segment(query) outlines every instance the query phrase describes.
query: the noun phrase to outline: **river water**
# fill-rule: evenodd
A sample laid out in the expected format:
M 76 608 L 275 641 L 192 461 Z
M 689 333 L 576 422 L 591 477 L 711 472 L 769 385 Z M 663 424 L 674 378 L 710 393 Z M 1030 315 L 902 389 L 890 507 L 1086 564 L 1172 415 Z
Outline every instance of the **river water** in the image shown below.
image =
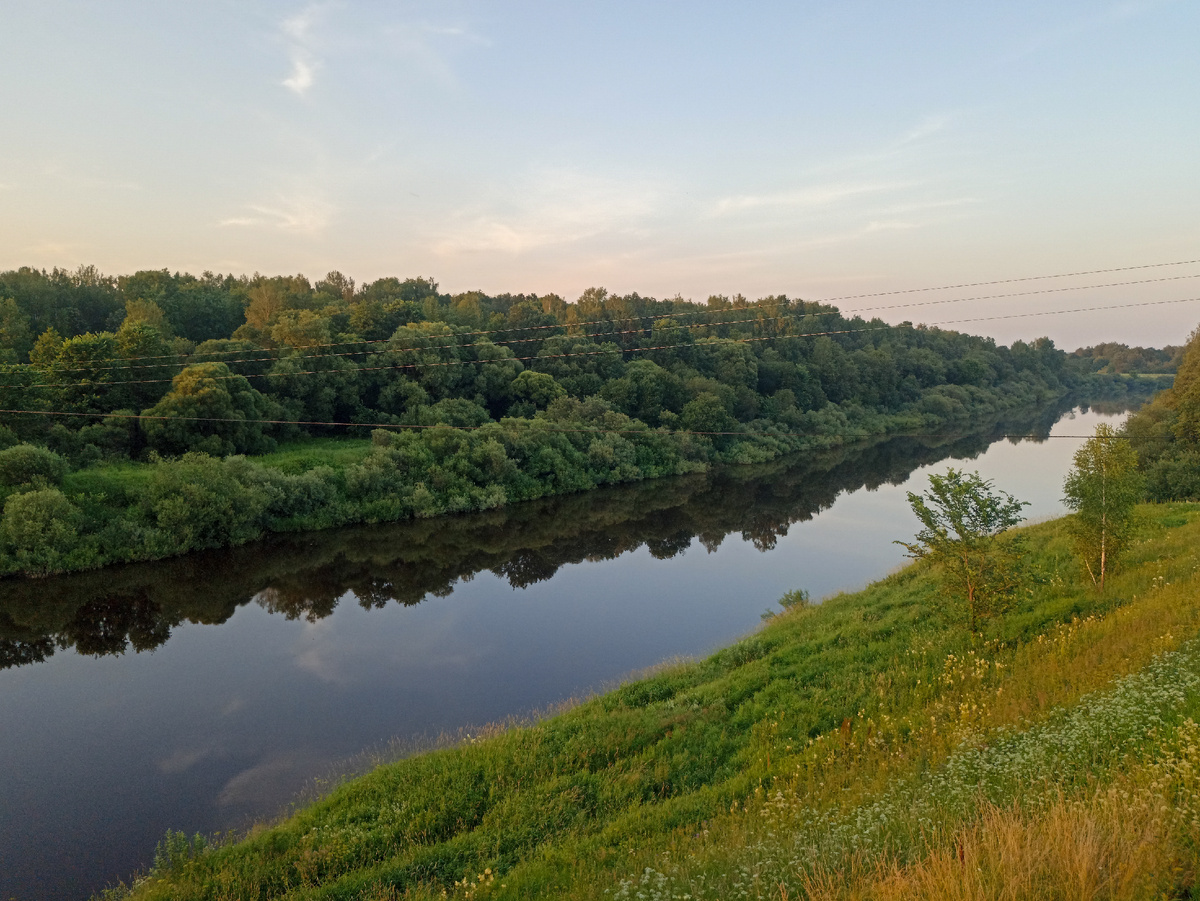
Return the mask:
M 668 658 L 705 654 L 752 630 L 786 590 L 803 587 L 815 598 L 861 587 L 906 562 L 894 541 L 917 531 L 905 491 L 925 489 L 927 474 L 954 467 L 977 471 L 1030 505 L 1030 519 L 1060 514 L 1062 481 L 1080 442 L 1113 413 L 1046 411 L 1000 423 L 973 436 L 904 438 L 756 467 L 604 490 L 469 516 L 276 539 L 233 550 L 50 580 L 0 584 L 0 899 L 82 898 L 150 863 L 155 845 L 167 828 L 212 834 L 280 813 L 314 782 L 363 765 L 363 751 L 396 752 L 390 741 L 414 742 L 553 706 Z

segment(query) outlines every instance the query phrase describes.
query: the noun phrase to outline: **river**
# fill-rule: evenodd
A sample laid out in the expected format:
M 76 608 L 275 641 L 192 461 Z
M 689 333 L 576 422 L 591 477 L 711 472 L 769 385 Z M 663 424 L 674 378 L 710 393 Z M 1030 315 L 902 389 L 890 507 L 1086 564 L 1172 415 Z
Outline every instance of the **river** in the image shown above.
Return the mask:
M 917 531 L 905 491 L 924 489 L 927 475 L 953 466 L 977 471 L 1030 505 L 1032 519 L 1061 514 L 1061 484 L 1081 439 L 1116 413 L 1041 411 L 962 438 L 911 437 L 752 467 L 591 492 L 470 516 L 274 539 L 238 549 L 55 579 L 0 584 L 0 899 L 82 898 L 148 864 L 166 828 L 213 834 L 285 811 L 301 791 L 400 749 L 562 703 L 667 658 L 705 654 L 752 630 L 786 590 L 803 587 L 815 598 L 861 587 L 906 562 L 894 541 Z

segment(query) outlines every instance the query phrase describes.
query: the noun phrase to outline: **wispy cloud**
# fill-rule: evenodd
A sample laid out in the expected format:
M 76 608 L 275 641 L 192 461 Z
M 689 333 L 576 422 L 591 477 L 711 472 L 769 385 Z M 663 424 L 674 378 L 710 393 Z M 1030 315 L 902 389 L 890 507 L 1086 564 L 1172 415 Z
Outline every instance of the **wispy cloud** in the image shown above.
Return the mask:
M 294 51 L 292 61 L 293 70 L 291 74 L 280 83 L 298 95 L 302 97 L 315 82 L 316 65 L 301 52 Z
M 328 650 L 315 645 L 308 647 L 296 656 L 294 660 L 296 667 L 308 673 L 323 682 L 331 684 L 344 686 L 351 682 L 349 675 L 345 672 L 337 653 L 330 654 Z
M 423 21 L 393 24 L 384 30 L 385 39 L 402 57 L 411 66 L 429 78 L 449 88 L 456 87 L 457 82 L 448 57 L 455 49 L 455 45 L 472 44 L 479 46 L 492 46 L 490 39 L 463 25 L 443 25 Z
M 444 26 L 425 23 L 418 27 L 431 35 L 461 39 L 467 42 L 483 46 L 492 46 L 492 40 L 464 26 Z
M 311 3 L 279 24 L 279 38 L 286 48 L 291 71 L 279 83 L 300 97 L 305 97 L 314 86 L 327 60 L 333 55 L 350 53 L 365 54 L 382 47 L 398 52 L 404 64 L 434 81 L 453 87 L 456 79 L 449 58 L 457 45 L 491 46 L 490 39 L 464 24 L 455 22 L 401 21 L 368 30 L 351 28 L 350 33 L 333 31 L 329 24 L 330 13 L 342 5 L 334 0 Z
M 937 114 L 927 115 L 903 135 L 897 143 L 897 147 L 917 142 L 945 130 L 951 122 L 951 116 L 947 114 Z
M 311 4 L 301 12 L 283 21 L 279 27 L 288 47 L 288 54 L 292 68 L 290 74 L 281 81 L 282 85 L 303 98 L 315 82 L 316 74 L 321 65 L 321 61 L 317 53 L 314 30 L 328 8 L 328 4 Z
M 158 767 L 161 772 L 168 775 L 178 774 L 184 772 L 211 755 L 210 749 L 180 749 L 159 762 Z
M 660 206 L 665 192 L 645 179 L 622 180 L 592 175 L 572 169 L 545 169 L 533 173 L 487 207 L 462 211 L 434 247 L 436 254 L 451 255 L 462 252 L 494 252 L 520 254 L 544 247 L 568 244 L 607 233 L 635 234 Z
M 278 754 L 238 773 L 228 780 L 218 795 L 215 803 L 222 807 L 231 807 L 245 806 L 251 809 L 262 810 L 293 793 L 301 786 L 306 775 L 319 771 L 320 767 L 329 763 L 316 753 L 291 751 Z
M 1057 27 L 1041 31 L 1028 36 L 1015 52 L 1018 57 L 1028 55 L 1066 42 L 1092 31 L 1117 26 L 1177 1 L 1175 0 L 1122 0 L 1084 16 L 1068 21 Z
M 888 183 L 836 184 L 818 185 L 766 194 L 739 195 L 722 198 L 716 202 L 713 212 L 718 215 L 771 208 L 809 209 L 829 206 L 853 197 L 889 193 L 911 186 L 911 182 Z
M 952 131 L 959 114 L 952 111 L 940 111 L 922 116 L 909 127 L 869 148 L 831 158 L 811 166 L 806 171 L 807 177 L 827 182 L 876 183 L 883 179 L 894 180 L 897 172 L 911 171 L 913 167 L 926 169 L 930 154 L 952 145 Z
M 278 199 L 273 203 L 253 203 L 243 206 L 244 213 L 220 220 L 219 225 L 223 227 L 246 227 L 269 228 L 294 234 L 317 235 L 327 227 L 334 214 L 334 207 L 327 202 L 314 196 L 301 195 Z
M 68 242 L 47 241 L 25 246 L 22 251 L 32 256 L 41 258 L 45 257 L 61 259 L 79 255 L 80 251 L 90 245 L 80 242 Z
M 974 205 L 982 202 L 979 197 L 971 196 L 965 196 L 941 199 L 916 201 L 888 208 L 888 212 L 905 212 L 922 211 Z
M 48 159 L 40 167 L 40 175 L 46 178 L 88 189 L 111 191 L 144 191 L 143 185 L 135 181 L 112 177 L 106 174 L 94 174 L 99 167 L 90 163 L 83 167 L 70 164 L 62 159 Z
M 922 226 L 917 223 L 897 220 L 887 221 L 876 221 L 874 220 L 867 223 L 863 230 L 864 235 L 883 231 L 906 230 L 916 229 Z

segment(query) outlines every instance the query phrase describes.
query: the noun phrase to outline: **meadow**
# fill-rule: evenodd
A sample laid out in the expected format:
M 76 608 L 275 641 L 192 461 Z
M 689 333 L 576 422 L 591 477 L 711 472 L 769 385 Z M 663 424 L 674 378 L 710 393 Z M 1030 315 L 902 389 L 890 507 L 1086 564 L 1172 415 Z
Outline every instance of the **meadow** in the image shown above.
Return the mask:
M 912 565 L 861 591 L 782 609 L 760 631 L 704 660 L 675 663 L 537 723 L 480 730 L 455 747 L 396 761 L 342 784 L 316 803 L 241 836 L 163 838 L 152 871 L 105 893 L 107 899 L 338 898 L 859 898 L 1024 896 L 1078 898 L 1186 897 L 1194 884 L 1200 822 L 1200 617 L 1195 603 L 1200 567 L 1200 504 L 1145 505 L 1139 539 L 1103 596 L 1084 583 L 1062 520 L 1027 526 L 1026 588 L 1016 609 L 975 636 L 946 607 L 926 566 Z

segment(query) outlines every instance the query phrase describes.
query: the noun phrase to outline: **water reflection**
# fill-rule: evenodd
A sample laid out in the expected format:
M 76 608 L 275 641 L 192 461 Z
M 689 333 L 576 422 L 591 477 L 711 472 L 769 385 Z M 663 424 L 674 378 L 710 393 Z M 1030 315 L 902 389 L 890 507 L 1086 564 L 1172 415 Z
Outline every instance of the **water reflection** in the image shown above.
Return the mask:
M 947 458 L 973 457 L 1006 433 L 1044 440 L 1064 408 L 1054 408 L 993 423 L 971 435 L 903 437 L 765 464 L 548 499 L 479 514 L 293 536 L 278 536 L 246 547 L 59 578 L 0 582 L 0 669 L 43 661 L 62 648 L 94 656 L 151 650 L 167 642 L 173 628 L 185 622 L 220 624 L 253 600 L 270 612 L 315 623 L 329 616 L 348 593 L 367 609 L 418 604 L 427 598 L 449 596 L 457 584 L 487 570 L 519 589 L 550 579 L 566 564 L 613 559 L 643 547 L 660 560 L 683 553 L 696 539 L 711 552 L 734 532 L 761 552 L 772 549 L 794 523 L 810 520 L 845 491 L 903 483 L 914 469 Z

